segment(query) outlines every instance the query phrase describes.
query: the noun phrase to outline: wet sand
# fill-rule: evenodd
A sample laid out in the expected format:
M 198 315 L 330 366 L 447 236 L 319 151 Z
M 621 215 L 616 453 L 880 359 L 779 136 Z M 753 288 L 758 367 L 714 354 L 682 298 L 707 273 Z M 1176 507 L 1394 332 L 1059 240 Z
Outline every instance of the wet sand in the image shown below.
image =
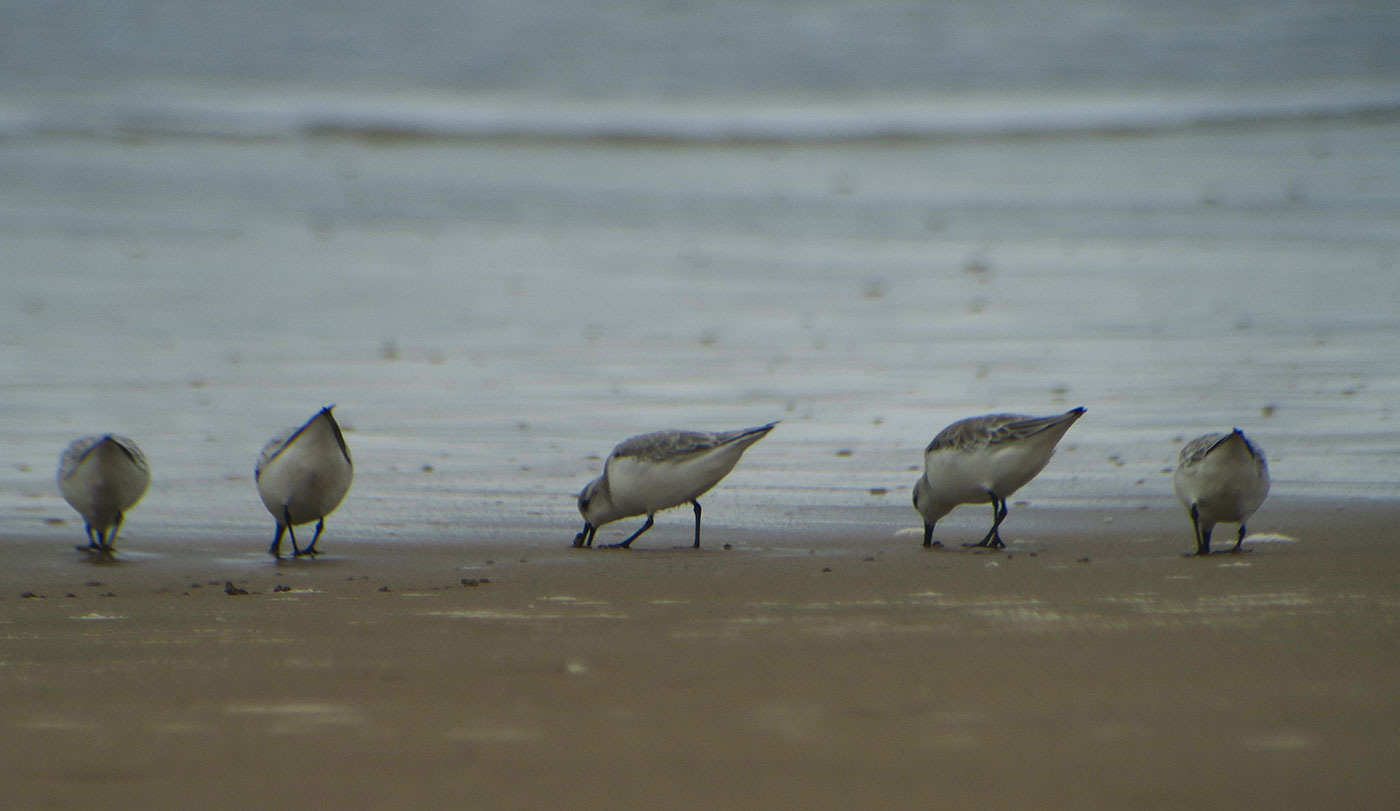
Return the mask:
M 776 145 L 200 139 L 15 138 L 0 149 L 9 315 L 0 328 L 0 796 L 14 808 L 364 807 L 625 808 L 1393 808 L 1400 799 L 1400 560 L 1395 553 L 1399 299 L 1396 180 L 1400 122 L 1387 117 L 1121 136 Z M 920 549 L 908 496 L 927 439 L 953 419 L 993 411 L 1045 414 L 1088 407 L 1048 468 L 1013 500 L 1006 555 Z M 632 553 L 573 551 L 574 497 L 616 441 L 648 429 L 738 427 L 783 421 L 705 501 L 705 549 L 690 551 L 688 514 L 667 514 Z M 262 442 L 334 402 L 356 461 L 356 482 L 322 538 L 326 559 L 275 566 L 264 555 L 273 530 L 251 480 Z M 1251 543 L 1252 553 L 1198 560 L 1168 477 L 1183 440 L 1237 425 L 1267 450 L 1275 487 L 1250 528 L 1297 540 Z M 58 454 L 73 437 L 106 430 L 133 436 L 152 462 L 154 483 L 123 529 L 121 564 L 90 566 L 72 548 L 83 532 L 52 481 Z M 947 543 L 981 538 L 986 511 L 963 507 L 938 527 Z
M 737 530 L 718 520 L 701 551 L 669 548 L 684 539 L 688 515 L 668 514 L 633 552 L 570 550 L 568 533 L 505 543 L 429 544 L 324 540 L 327 558 L 277 565 L 256 555 L 249 541 L 132 546 L 117 564 L 90 565 L 47 539 L 9 539 L 0 580 L 0 699 L 6 800 L 17 808 L 447 807 L 882 808 L 1389 808 L 1399 800 L 1400 559 L 1394 553 L 1395 506 L 1342 500 L 1265 505 L 1249 553 L 1188 560 L 1189 530 L 1177 510 L 1013 509 L 1008 551 L 922 550 L 915 535 L 842 529 L 817 536 Z

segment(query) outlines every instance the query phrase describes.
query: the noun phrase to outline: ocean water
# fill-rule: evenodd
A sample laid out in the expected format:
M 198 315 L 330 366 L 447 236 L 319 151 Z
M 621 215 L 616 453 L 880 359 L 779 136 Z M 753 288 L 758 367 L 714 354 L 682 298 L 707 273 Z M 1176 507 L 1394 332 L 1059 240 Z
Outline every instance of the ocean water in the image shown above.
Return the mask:
M 0 537 L 82 537 L 51 479 L 62 446 L 76 435 L 114 430 L 134 437 L 151 457 L 156 483 L 125 529 L 131 545 L 247 537 L 251 554 L 265 548 L 272 526 L 253 490 L 252 463 L 264 439 L 334 401 L 358 464 L 352 496 L 328 524 L 328 541 L 572 538 L 575 494 L 617 440 L 661 427 L 726 428 L 784 420 L 706 502 L 707 526 L 801 535 L 805 526 L 877 539 L 918 523 L 907 496 L 926 441 L 952 419 L 998 409 L 1044 414 L 1082 404 L 1090 409 L 1046 472 L 1020 495 L 1040 508 L 1173 509 L 1168 471 L 1183 438 L 1241 426 L 1270 453 L 1277 499 L 1400 498 L 1400 9 L 1389 3 L 907 2 L 419 2 L 404 3 L 0 3 L 0 380 Z M 947 526 L 972 531 L 986 516 L 966 507 Z

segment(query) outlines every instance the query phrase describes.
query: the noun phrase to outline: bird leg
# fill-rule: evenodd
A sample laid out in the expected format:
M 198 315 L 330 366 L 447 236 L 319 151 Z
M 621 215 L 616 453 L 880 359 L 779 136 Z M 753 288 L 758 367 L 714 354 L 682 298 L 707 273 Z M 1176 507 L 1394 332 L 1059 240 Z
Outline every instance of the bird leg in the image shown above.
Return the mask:
M 602 546 L 601 548 L 616 549 L 614 548 L 629 549 L 632 542 L 652 527 L 654 522 L 654 515 L 648 515 L 646 521 L 641 528 L 621 543 Z
M 700 543 L 701 506 L 698 501 L 693 499 L 692 504 L 694 508 L 695 520 L 695 535 L 693 548 L 699 549 Z
M 1198 506 L 1193 503 L 1190 513 L 1192 520 L 1197 545 L 1196 556 L 1205 556 L 1210 554 L 1210 542 L 1211 530 L 1202 528 L 1200 521 L 1199 510 Z
M 994 523 L 985 537 L 979 542 L 975 544 L 964 544 L 973 548 L 988 547 L 995 549 L 1005 548 L 1005 544 L 999 536 L 999 526 L 1006 517 L 1008 512 L 1005 501 L 1001 499 L 992 491 L 987 491 L 993 507 Z
M 576 535 L 573 544 L 573 548 L 591 548 L 593 544 L 593 540 L 596 533 L 596 527 L 586 522 L 584 529 Z
M 288 529 L 288 525 L 278 521 L 274 540 L 268 551 L 274 558 L 281 559 L 280 546 L 283 534 Z
M 115 540 L 124 520 L 124 515 L 120 510 L 116 514 L 114 522 L 108 533 L 108 537 L 101 545 L 104 552 L 110 553 L 114 551 Z
M 324 517 L 318 520 L 312 542 L 308 547 L 295 553 L 296 557 L 307 556 L 315 557 L 318 553 L 316 548 L 316 543 L 322 532 L 324 525 Z
M 1242 522 L 1239 527 L 1237 542 L 1231 550 L 1231 553 L 1242 553 L 1242 543 L 1246 535 L 1246 525 Z
M 291 542 L 293 550 L 293 557 L 300 557 L 302 553 L 297 544 L 289 510 L 285 505 L 284 508 L 284 521 L 287 533 Z

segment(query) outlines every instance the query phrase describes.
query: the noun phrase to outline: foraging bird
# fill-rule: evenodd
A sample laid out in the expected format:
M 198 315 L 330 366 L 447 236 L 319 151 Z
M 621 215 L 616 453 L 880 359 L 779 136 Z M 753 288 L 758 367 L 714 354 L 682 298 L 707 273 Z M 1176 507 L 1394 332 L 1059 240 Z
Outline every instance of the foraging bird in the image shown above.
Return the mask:
M 81 438 L 72 442 L 62 454 L 57 474 L 57 483 L 64 498 L 84 519 L 89 540 L 87 550 L 111 554 L 126 513 L 142 498 L 150 483 L 150 469 L 145 456 L 131 439 L 111 434 Z
M 280 559 L 280 545 L 284 531 L 291 537 L 294 557 L 317 555 L 316 544 L 323 530 L 325 517 L 335 510 L 349 490 L 353 476 L 353 463 L 341 430 L 332 413 L 333 405 L 322 409 L 302 426 L 274 437 L 263 448 L 255 469 L 255 478 L 262 501 L 277 522 L 276 533 L 269 552 Z M 314 539 L 305 549 L 298 548 L 293 526 L 317 521 Z
M 1270 482 L 1265 455 L 1237 428 L 1228 434 L 1212 433 L 1194 439 L 1182 448 L 1172 482 L 1176 495 L 1191 516 L 1197 546 L 1195 555 L 1209 555 L 1211 533 L 1217 523 L 1239 523 L 1237 542 L 1230 552 L 1239 552 L 1246 533 L 1246 522 L 1263 503 L 1269 490 Z
M 653 526 L 655 512 L 688 503 L 693 506 L 695 517 L 694 549 L 700 546 L 701 509 L 698 498 L 712 488 L 730 472 L 746 449 L 768 434 L 777 422 L 763 426 L 726 432 L 662 431 L 635 436 L 616 446 L 606 461 L 603 474 L 585 487 L 578 498 L 578 509 L 585 521 L 584 529 L 574 538 L 574 547 L 591 547 L 598 528 L 615 520 L 646 514 L 644 525 L 624 541 L 604 548 L 630 548 L 631 543 Z
M 968 418 L 951 424 L 936 435 L 925 451 L 925 471 L 913 487 L 913 504 L 924 520 L 924 547 L 933 546 L 932 535 L 936 522 L 958 505 L 990 502 L 993 507 L 993 526 L 976 547 L 1004 548 L 998 529 L 1008 513 L 1006 500 L 1017 490 L 1036 476 L 1046 465 L 1064 434 L 1086 411 L 1081 406 L 1058 416 L 1037 417 L 1009 414 L 994 414 Z

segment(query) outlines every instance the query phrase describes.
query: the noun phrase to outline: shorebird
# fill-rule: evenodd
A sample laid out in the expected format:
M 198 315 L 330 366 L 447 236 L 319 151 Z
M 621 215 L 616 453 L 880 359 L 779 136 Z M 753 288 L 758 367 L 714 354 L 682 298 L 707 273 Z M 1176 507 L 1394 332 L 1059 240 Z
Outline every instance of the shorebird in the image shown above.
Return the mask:
M 86 550 L 110 554 L 126 513 L 142 498 L 150 482 L 150 470 L 145 456 L 131 439 L 111 434 L 78 438 L 68 446 L 61 457 L 56 481 L 64 498 L 84 518 L 89 544 Z
M 353 477 L 353 463 L 342 433 L 332 413 L 333 405 L 322 409 L 303 425 L 274 437 L 263 448 L 255 469 L 255 478 L 262 501 L 277 522 L 276 533 L 269 552 L 279 559 L 281 541 L 284 531 L 290 536 L 295 557 L 317 555 L 316 543 L 323 530 L 325 517 L 336 509 L 347 493 Z M 314 539 L 305 549 L 298 548 L 293 526 L 317 521 Z
M 758 427 L 716 433 L 669 430 L 635 436 L 616 446 L 606 461 L 603 474 L 585 487 L 578 498 L 578 509 L 585 521 L 584 529 L 574 538 L 574 547 L 591 547 L 598 528 L 608 523 L 627 517 L 647 515 L 644 525 L 624 541 L 603 548 L 627 548 L 653 525 L 655 512 L 688 503 L 693 506 L 695 518 L 694 549 L 700 546 L 701 509 L 698 499 L 726 476 L 734 467 L 745 450 L 770 432 L 777 422 Z
M 993 414 L 969 418 L 951 424 L 936 435 L 925 451 L 925 471 L 913 487 L 913 504 L 924 519 L 924 547 L 934 546 L 932 535 L 936 522 L 958 505 L 990 502 L 993 508 L 993 526 L 980 542 L 968 546 L 1004 548 L 998 529 L 1008 513 L 1006 500 L 1017 490 L 1036 476 L 1046 465 L 1064 434 L 1085 412 L 1085 408 L 1076 408 L 1063 414 L 1043 417 L 1008 414 Z
M 1196 555 L 1209 555 L 1211 533 L 1217 523 L 1239 523 L 1238 538 L 1231 552 L 1239 552 L 1246 533 L 1246 522 L 1263 503 L 1271 485 L 1265 455 L 1237 427 L 1230 434 L 1212 433 L 1196 438 L 1182 448 L 1173 480 L 1176 495 L 1191 516 L 1196 542 Z

